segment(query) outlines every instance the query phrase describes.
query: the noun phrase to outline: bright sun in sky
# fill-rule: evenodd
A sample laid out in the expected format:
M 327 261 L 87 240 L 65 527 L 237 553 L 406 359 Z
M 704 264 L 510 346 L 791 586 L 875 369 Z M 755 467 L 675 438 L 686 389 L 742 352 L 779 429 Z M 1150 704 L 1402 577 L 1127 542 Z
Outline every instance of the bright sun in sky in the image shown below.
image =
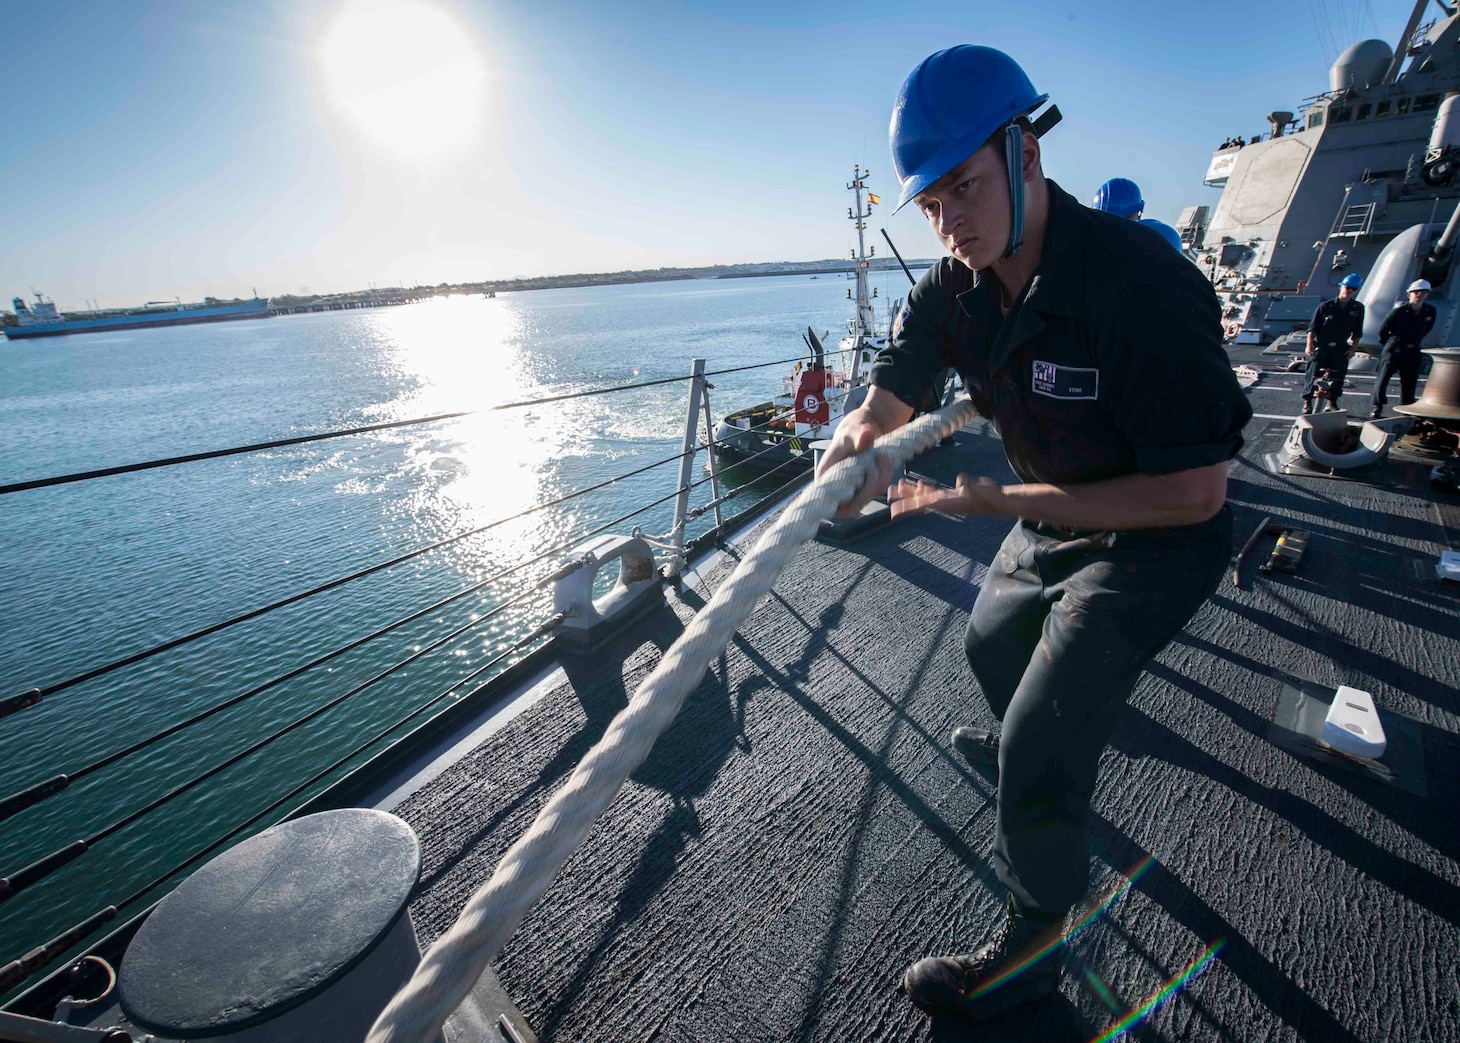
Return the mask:
M 437 158 L 454 151 L 478 133 L 488 72 L 478 37 L 460 18 L 442 4 L 423 0 L 346 0 L 333 14 L 322 39 L 319 62 L 330 100 L 371 141 L 401 155 L 419 158 Z

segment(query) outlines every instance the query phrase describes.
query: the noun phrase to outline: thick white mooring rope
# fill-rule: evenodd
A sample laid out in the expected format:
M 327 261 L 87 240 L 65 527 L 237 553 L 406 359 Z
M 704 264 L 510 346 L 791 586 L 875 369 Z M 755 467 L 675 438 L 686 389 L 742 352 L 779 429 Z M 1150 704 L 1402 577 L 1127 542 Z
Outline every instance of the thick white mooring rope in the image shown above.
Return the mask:
M 972 404 L 965 399 L 882 437 L 870 451 L 845 459 L 797 496 L 664 655 L 605 733 L 539 814 L 525 834 L 506 852 L 491 878 L 469 900 L 453 926 L 430 947 L 410 981 L 399 991 L 374 1024 L 366 1043 L 412 1043 L 434 1039 L 531 907 L 552 882 L 563 862 L 575 851 L 593 823 L 648 754 L 657 737 L 671 724 L 687 694 L 700 683 L 712 658 L 717 656 L 800 548 L 866 480 L 879 458 L 891 458 L 898 466 L 963 426 L 975 415 Z

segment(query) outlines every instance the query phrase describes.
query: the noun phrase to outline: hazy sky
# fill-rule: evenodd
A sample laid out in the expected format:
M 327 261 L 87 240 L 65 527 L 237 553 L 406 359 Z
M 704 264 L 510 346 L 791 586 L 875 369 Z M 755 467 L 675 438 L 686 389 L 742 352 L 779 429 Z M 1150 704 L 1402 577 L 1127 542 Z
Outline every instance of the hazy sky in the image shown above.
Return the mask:
M 1370 0 L 1131 0 L 1127 2 L 800 2 L 669 3 L 658 0 L 212 0 L 206 3 L 0 0 L 7 47 L 0 74 L 9 117 L 0 144 L 0 295 L 45 292 L 64 308 L 159 299 L 333 291 L 366 286 L 846 255 L 854 237 L 845 216 L 852 163 L 861 161 L 887 203 L 897 194 L 885 139 L 892 101 L 905 74 L 928 53 L 957 42 L 985 43 L 1011 52 L 1066 116 L 1046 141 L 1046 171 L 1085 201 L 1107 176 L 1130 176 L 1143 187 L 1149 215 L 1173 222 L 1182 206 L 1216 200 L 1200 183 L 1212 149 L 1226 136 L 1265 130 L 1265 115 L 1327 89 L 1327 66 L 1350 41 L 1375 35 L 1394 43 L 1411 5 Z M 906 255 L 931 256 L 938 246 L 911 207 L 894 218 L 884 202 L 869 231 L 885 226 Z

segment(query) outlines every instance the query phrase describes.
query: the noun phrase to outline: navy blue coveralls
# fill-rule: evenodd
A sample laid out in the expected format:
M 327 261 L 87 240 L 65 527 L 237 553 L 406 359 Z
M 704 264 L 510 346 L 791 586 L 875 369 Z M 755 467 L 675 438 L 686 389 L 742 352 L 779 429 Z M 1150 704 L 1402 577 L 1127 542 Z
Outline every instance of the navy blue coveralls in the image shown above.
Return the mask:
M 1372 412 L 1377 416 L 1387 402 L 1386 387 L 1395 370 L 1399 372 L 1401 404 L 1407 405 L 1415 401 L 1421 354 L 1420 343 L 1432 328 L 1436 320 L 1436 308 L 1426 300 L 1417 312 L 1406 302 L 1393 309 L 1386 317 L 1380 329 L 1379 338 L 1383 345 L 1371 401 Z
M 1217 299 L 1198 269 L 1146 227 L 1084 206 L 1049 181 L 1050 210 L 1040 263 L 1020 300 L 1001 317 L 997 279 L 980 277 L 952 258 L 944 258 L 913 287 L 888 346 L 875 361 L 869 379 L 908 404 L 918 404 L 941 367 L 958 368 L 980 413 L 996 422 L 1012 470 L 1026 483 L 1089 483 L 1130 473 L 1165 474 L 1230 460 L 1239 450 L 1251 409 L 1225 355 Z M 1054 527 L 1024 518 L 1015 523 L 987 572 L 965 632 L 965 652 L 993 716 L 1002 721 L 993 866 L 1022 909 L 1059 916 L 1083 896 L 1087 883 L 1086 819 L 1102 750 L 1145 664 L 1167 644 L 1215 589 L 1231 558 L 1231 512 L 1226 506 L 1210 520 L 1190 526 L 1109 533 Z
M 1326 396 L 1333 408 L 1337 409 L 1349 363 L 1348 353 L 1362 331 L 1365 318 L 1365 307 L 1354 298 L 1346 302 L 1334 298 L 1322 302 L 1315 311 L 1310 327 L 1314 340 L 1314 353 L 1309 356 L 1304 392 L 1305 412 L 1310 409 L 1314 395 L 1314 387 L 1322 370 L 1329 370 L 1330 382 Z

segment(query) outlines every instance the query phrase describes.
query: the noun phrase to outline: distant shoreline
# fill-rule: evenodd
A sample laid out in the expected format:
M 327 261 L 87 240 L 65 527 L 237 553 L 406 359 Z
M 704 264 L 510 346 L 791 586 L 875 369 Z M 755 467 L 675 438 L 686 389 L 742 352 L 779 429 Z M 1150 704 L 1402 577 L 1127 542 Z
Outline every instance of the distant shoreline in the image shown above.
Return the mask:
M 281 308 L 301 307 L 323 300 L 345 301 L 379 295 L 410 293 L 416 296 L 437 296 L 458 293 L 496 293 L 555 288 L 578 288 L 602 285 L 618 285 L 664 281 L 806 275 L 850 274 L 855 271 L 855 262 L 829 259 L 803 262 L 767 262 L 687 268 L 666 268 L 599 273 L 585 273 L 475 282 L 449 283 L 408 288 L 384 288 L 329 295 L 302 296 L 284 295 L 272 297 L 271 301 Z M 873 271 L 898 271 L 897 261 L 890 258 L 873 258 L 868 268 Z M 909 269 L 925 269 L 937 262 L 927 259 L 912 259 L 907 262 Z
M 852 274 L 855 270 L 855 262 L 825 259 L 805 262 L 769 262 L 687 268 L 665 268 L 604 273 L 589 273 L 403 287 L 388 287 L 313 295 L 278 295 L 268 298 L 273 307 L 287 312 L 393 303 L 454 294 L 489 294 L 542 289 L 583 287 L 701 279 L 728 279 L 779 276 Z M 899 271 L 897 262 L 890 258 L 873 258 L 869 264 L 869 271 Z M 89 318 L 96 314 L 121 313 L 127 309 L 110 309 L 105 312 L 63 312 L 68 319 Z M 925 269 L 937 262 L 927 259 L 908 259 L 907 264 L 912 271 Z M 14 313 L 0 311 L 0 326 L 16 325 Z

